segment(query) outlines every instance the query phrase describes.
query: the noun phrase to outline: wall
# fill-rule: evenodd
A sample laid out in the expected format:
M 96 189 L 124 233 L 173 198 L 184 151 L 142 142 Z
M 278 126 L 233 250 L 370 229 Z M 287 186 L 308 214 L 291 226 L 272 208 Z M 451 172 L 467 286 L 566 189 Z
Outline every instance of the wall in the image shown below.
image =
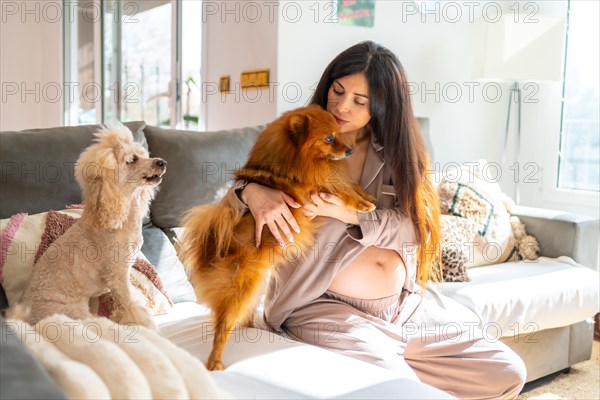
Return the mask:
M 277 19 L 269 17 L 269 7 L 263 2 L 252 2 L 249 7 L 247 2 L 211 2 L 205 2 L 204 8 L 206 23 L 204 33 L 206 38 L 203 59 L 204 71 L 202 71 L 205 93 L 203 100 L 205 108 L 206 130 L 215 130 L 263 124 L 276 118 L 276 105 L 272 91 L 268 88 L 241 91 L 239 87 L 240 73 L 247 70 L 270 69 L 270 80 L 276 81 L 279 69 L 277 62 Z M 230 74 L 230 93 L 225 95 L 218 92 L 219 77 Z
M 1 84 L 0 115 L 0 130 L 19 130 L 29 128 L 40 128 L 62 125 L 63 119 L 61 86 L 63 81 L 62 54 L 62 6 L 60 1 L 36 2 L 15 2 L 0 2 L 0 80 Z

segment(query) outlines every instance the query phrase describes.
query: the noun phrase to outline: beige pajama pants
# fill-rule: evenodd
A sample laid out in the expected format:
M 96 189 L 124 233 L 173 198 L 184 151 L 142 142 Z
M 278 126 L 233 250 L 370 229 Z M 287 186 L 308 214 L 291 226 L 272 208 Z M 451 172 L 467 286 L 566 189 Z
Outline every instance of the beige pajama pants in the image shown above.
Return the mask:
M 287 334 L 295 340 L 313 344 L 358 359 L 397 371 L 404 377 L 422 381 L 461 399 L 482 399 L 515 398 L 522 388 L 526 377 L 526 370 L 522 359 L 495 337 L 485 334 L 479 328 L 479 318 L 463 305 L 429 288 L 424 298 L 420 294 L 398 295 L 376 300 L 363 300 L 351 298 L 328 292 L 313 302 L 295 311 L 286 321 L 284 328 Z

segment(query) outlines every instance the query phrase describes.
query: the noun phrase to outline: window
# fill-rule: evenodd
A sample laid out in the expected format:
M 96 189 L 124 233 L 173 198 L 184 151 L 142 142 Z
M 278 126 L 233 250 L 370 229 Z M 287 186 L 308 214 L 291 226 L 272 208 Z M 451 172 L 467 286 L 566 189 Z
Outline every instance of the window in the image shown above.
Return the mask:
M 138 1 L 126 0 L 65 0 L 65 9 L 73 9 L 74 17 L 65 18 L 65 82 L 73 82 L 83 89 L 78 96 L 65 102 L 65 123 L 69 125 L 88 123 L 103 123 L 118 120 L 122 121 L 143 120 L 155 126 L 200 129 L 200 63 L 202 23 L 201 25 L 201 1 L 149 0 Z
M 150 125 L 168 127 L 172 118 L 174 102 L 171 101 L 175 91 L 170 82 L 177 80 L 172 71 L 173 41 L 172 37 L 173 5 L 170 1 L 160 1 L 148 0 L 143 2 L 137 1 L 125 1 L 121 7 L 104 7 L 104 73 L 105 79 L 104 116 L 106 120 L 116 119 L 125 121 L 144 120 Z
M 97 122 L 97 117 L 101 108 L 101 86 L 96 79 L 97 58 L 95 45 L 98 33 L 95 29 L 98 17 L 95 13 L 98 3 L 92 0 L 82 0 L 75 2 L 65 2 L 64 9 L 65 18 L 64 35 L 65 56 L 64 61 L 64 91 L 64 119 L 66 125 L 93 124 Z
M 599 91 L 600 32 L 598 19 L 600 12 L 598 1 L 569 1 L 567 44 L 561 134 L 559 157 L 558 188 L 600 192 L 600 131 L 599 118 L 600 114 Z

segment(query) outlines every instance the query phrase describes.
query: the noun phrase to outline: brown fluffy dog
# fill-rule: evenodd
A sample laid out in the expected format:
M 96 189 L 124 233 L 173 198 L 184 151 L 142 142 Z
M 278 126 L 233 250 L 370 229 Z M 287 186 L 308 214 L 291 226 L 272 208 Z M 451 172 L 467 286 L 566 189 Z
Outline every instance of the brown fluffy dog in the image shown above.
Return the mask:
M 131 130 L 120 125 L 109 128 L 105 128 L 96 134 L 97 141 L 86 149 L 80 156 L 75 167 L 75 176 L 83 192 L 84 209 L 81 218 L 51 245 L 55 251 L 46 251 L 35 264 L 30 278 L 26 285 L 19 305 L 13 308 L 14 316 L 33 324 L 46 317 L 56 313 L 65 314 L 74 319 L 92 318 L 88 300 L 110 290 L 114 309 L 110 318 L 120 323 L 153 326 L 151 316 L 144 306 L 136 302 L 131 295 L 130 270 L 136 255 L 142 244 L 142 223 L 152 199 L 166 169 L 166 162 L 159 158 L 149 158 L 147 150 L 133 140 Z
M 236 324 L 246 324 L 250 319 L 257 304 L 268 273 L 274 267 L 283 263 L 285 252 L 267 228 L 263 229 L 261 247 L 257 249 L 254 244 L 255 223 L 251 213 L 241 213 L 229 197 L 225 197 L 219 204 L 196 207 L 188 211 L 184 219 L 185 234 L 182 241 L 183 257 L 199 301 L 211 307 L 215 328 L 213 347 L 206 366 L 211 370 L 223 370 L 222 354 L 230 332 Z M 301 204 L 310 202 L 310 190 L 332 193 L 342 198 L 347 205 L 357 211 L 373 211 L 372 197 L 358 185 L 350 181 L 340 161 L 351 155 L 351 149 L 337 139 L 339 128 L 333 116 L 316 105 L 287 112 L 270 124 L 259 136 L 244 167 L 236 171 L 236 178 L 278 189 L 288 194 Z M 318 226 L 299 209 L 291 209 L 300 229 L 300 233 L 295 235 L 295 244 L 305 254 L 305 249 L 314 244 L 314 233 Z

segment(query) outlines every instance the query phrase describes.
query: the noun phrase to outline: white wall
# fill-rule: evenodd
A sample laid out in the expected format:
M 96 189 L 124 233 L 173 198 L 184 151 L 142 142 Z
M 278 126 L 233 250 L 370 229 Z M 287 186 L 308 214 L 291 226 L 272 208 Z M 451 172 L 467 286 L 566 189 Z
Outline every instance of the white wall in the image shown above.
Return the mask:
M 269 8 L 262 2 L 252 2 L 260 8 L 244 7 L 245 2 L 210 2 L 205 5 L 206 24 L 205 29 L 204 69 L 203 74 L 205 93 L 203 100 L 205 106 L 206 130 L 215 130 L 263 124 L 276 118 L 276 103 L 272 91 L 267 88 L 240 91 L 239 85 L 241 72 L 251 70 L 270 69 L 270 80 L 276 81 L 278 73 L 277 54 L 277 18 L 269 18 Z M 218 92 L 219 77 L 230 74 L 230 93 L 225 95 Z
M 29 128 L 42 128 L 62 125 L 63 120 L 62 105 L 63 60 L 62 53 L 62 1 L 49 1 L 47 2 L 0 2 L 0 77 L 1 86 L 0 111 L 0 130 L 19 130 Z

